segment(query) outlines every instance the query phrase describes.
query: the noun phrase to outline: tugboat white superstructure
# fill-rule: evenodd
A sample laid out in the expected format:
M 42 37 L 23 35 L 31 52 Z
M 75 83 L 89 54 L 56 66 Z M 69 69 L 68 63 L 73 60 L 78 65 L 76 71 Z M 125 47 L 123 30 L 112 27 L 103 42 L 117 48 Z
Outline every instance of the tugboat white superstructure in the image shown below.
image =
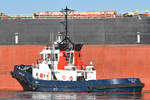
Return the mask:
M 72 81 L 87 80 L 96 80 L 96 71 L 94 70 L 94 66 L 92 65 L 92 61 L 90 66 L 85 66 L 85 65 L 81 59 L 81 50 L 82 44 L 72 44 L 66 41 L 69 41 L 64 39 L 66 38 L 60 33 L 57 36 L 56 40 L 52 46 L 51 47 L 47 46 L 41 53 L 40 51 L 41 59 L 42 60 L 38 60 L 38 63 L 36 67 L 34 68 L 32 68 L 32 75 L 35 79 L 50 80 L 68 81 Z M 64 41 L 68 44 L 66 44 L 63 42 L 61 41 Z
M 50 46 L 46 46 L 46 48 L 40 52 L 41 58 L 41 59 L 37 61 L 37 65 L 36 66 L 28 65 L 15 65 L 14 69 L 15 70 L 11 72 L 12 77 L 13 77 L 18 80 L 18 82 L 23 86 L 24 90 L 31 91 L 43 91 L 56 92 L 54 91 L 60 92 L 64 92 L 68 91 L 73 92 L 91 92 L 112 93 L 141 93 L 144 84 L 140 82 L 141 81 L 137 78 L 128 78 L 110 79 L 96 80 L 96 71 L 94 68 L 93 62 L 91 60 L 90 65 L 86 66 L 81 59 L 82 54 L 81 53 L 82 44 L 76 44 L 71 41 L 68 35 L 67 20 L 68 22 L 67 18 L 68 12 L 71 10 L 66 7 L 67 8 L 62 10 L 63 13 L 64 11 L 65 17 L 65 32 L 59 33 L 56 37 L 56 41 Z

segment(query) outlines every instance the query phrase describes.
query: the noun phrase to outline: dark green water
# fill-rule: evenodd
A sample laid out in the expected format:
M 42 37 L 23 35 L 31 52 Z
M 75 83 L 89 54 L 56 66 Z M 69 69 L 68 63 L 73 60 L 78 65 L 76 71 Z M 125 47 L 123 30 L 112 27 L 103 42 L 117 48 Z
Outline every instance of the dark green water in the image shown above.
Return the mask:
M 95 93 L 66 93 L 50 92 L 24 92 L 8 91 L 10 92 L 6 91 L 0 91 L 0 100 L 150 100 L 150 92 L 139 94 L 141 95 L 134 95 L 136 94 L 131 95 L 127 94 L 114 94 L 112 95 L 108 94 L 110 95 Z

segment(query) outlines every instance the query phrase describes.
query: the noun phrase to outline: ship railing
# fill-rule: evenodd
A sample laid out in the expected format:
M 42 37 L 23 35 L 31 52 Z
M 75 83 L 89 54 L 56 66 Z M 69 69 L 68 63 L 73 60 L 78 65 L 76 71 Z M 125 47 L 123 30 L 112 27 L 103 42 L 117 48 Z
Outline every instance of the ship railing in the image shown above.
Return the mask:
M 0 17 L 0 19 L 4 20 L 5 19 L 14 20 L 19 19 L 17 20 L 22 19 L 64 19 L 64 17 L 59 16 L 55 17 L 43 16 L 39 16 L 34 18 L 30 17 L 29 18 L 23 17 L 24 18 L 19 17 L 21 18 L 13 17 L 8 17 L 6 18 Z M 114 18 L 118 18 L 118 16 L 114 15 L 115 16 L 109 15 L 111 16 L 78 16 L 68 17 L 68 19 L 101 19 Z

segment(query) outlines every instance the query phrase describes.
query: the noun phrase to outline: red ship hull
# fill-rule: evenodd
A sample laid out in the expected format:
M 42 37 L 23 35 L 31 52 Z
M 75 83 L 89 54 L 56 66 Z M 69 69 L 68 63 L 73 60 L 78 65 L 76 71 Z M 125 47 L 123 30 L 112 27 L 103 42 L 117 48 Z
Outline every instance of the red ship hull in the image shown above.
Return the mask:
M 86 65 L 88 62 L 93 61 L 97 72 L 97 79 L 121 78 L 140 78 L 143 83 L 145 83 L 145 86 L 143 90 L 146 91 L 150 90 L 150 71 L 148 70 L 150 66 L 150 45 L 84 45 L 82 49 L 82 58 Z M 23 90 L 21 86 L 16 80 L 11 77 L 10 72 L 16 64 L 36 64 L 40 56 L 39 54 L 41 50 L 46 46 L 43 45 L 1 45 L 0 48 L 0 90 Z

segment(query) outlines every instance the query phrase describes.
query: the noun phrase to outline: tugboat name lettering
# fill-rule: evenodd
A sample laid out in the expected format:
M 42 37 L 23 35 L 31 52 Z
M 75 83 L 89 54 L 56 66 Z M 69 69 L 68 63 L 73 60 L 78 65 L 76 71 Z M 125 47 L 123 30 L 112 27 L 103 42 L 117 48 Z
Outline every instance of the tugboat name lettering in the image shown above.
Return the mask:
M 136 81 L 136 79 L 128 79 L 128 81 L 132 82 L 130 83 L 135 83 Z

